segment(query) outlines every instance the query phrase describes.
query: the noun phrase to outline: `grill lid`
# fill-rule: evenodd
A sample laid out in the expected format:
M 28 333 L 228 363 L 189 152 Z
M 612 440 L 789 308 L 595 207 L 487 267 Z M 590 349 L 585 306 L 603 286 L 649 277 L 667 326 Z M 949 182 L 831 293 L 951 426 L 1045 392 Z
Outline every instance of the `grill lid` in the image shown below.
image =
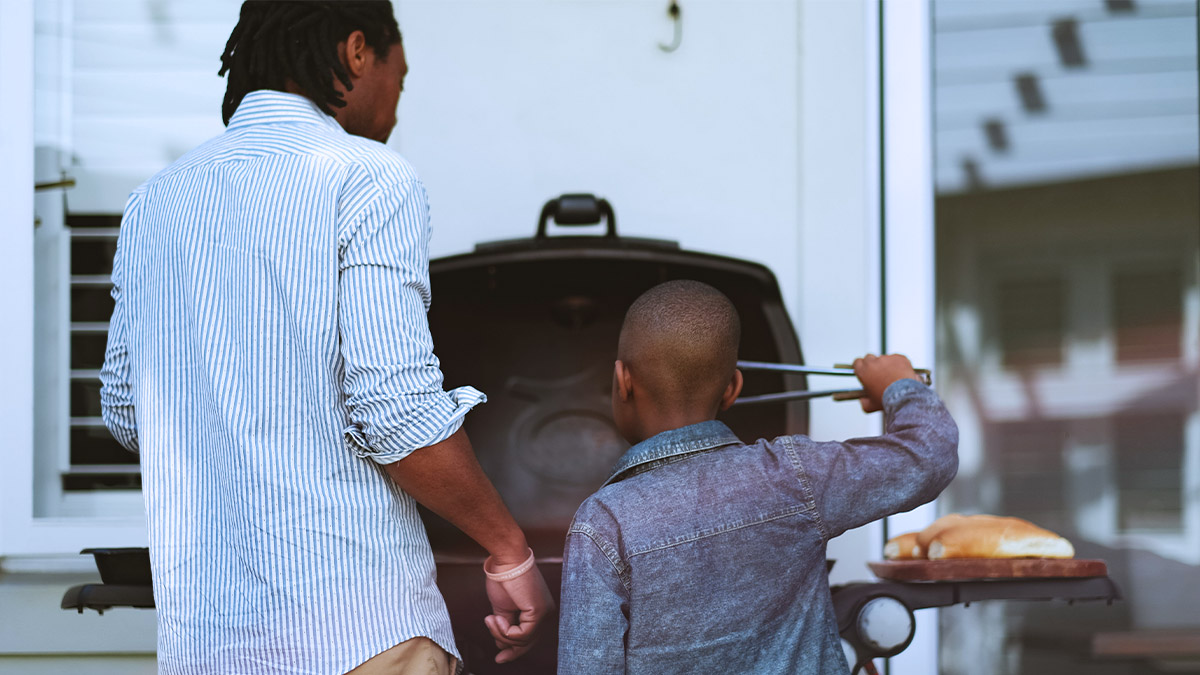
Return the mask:
M 541 558 L 561 557 L 566 532 L 579 503 L 602 485 L 627 447 L 611 420 L 611 378 L 619 330 L 628 306 L 643 292 L 668 279 L 696 279 L 718 288 L 732 300 L 743 321 L 742 358 L 800 364 L 801 352 L 773 274 L 760 263 L 683 250 L 675 242 L 618 237 L 611 205 L 591 195 L 563 195 L 544 206 L 534 238 L 479 244 L 474 252 L 431 261 L 430 270 L 434 299 L 428 319 L 447 388 L 470 384 L 487 393 L 489 402 L 467 415 L 466 428 L 481 463 Z M 807 431 L 807 405 L 797 402 L 733 409 L 722 414 L 721 418 L 745 441 Z M 483 558 L 483 550 L 443 520 L 425 512 L 430 541 L 441 559 Z M 805 387 L 804 376 L 747 371 L 746 395 Z M 548 236 L 548 221 L 567 226 L 607 223 L 603 236 Z

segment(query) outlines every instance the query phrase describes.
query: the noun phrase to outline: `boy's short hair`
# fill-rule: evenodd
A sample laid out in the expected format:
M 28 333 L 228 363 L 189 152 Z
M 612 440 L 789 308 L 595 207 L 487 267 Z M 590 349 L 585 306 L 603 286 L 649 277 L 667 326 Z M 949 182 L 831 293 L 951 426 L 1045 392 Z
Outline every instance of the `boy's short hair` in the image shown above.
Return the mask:
M 645 292 L 630 307 L 623 323 L 617 355 L 647 390 L 670 403 L 706 402 L 718 399 L 731 379 L 736 366 L 741 332 L 739 316 L 732 302 L 722 293 L 708 284 L 691 280 L 677 280 L 663 283 Z

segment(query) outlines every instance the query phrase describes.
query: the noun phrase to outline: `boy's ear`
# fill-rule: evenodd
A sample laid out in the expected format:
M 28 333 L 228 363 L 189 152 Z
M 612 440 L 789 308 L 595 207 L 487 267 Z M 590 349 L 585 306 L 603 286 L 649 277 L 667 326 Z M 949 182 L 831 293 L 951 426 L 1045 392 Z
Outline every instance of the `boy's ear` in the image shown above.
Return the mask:
M 614 384 L 615 390 L 621 401 L 627 402 L 632 394 L 632 382 L 629 371 L 621 360 L 615 360 L 614 373 Z
M 743 376 L 740 370 L 735 368 L 734 374 L 726 388 L 720 403 L 720 410 L 724 411 L 731 407 L 740 395 L 743 385 Z

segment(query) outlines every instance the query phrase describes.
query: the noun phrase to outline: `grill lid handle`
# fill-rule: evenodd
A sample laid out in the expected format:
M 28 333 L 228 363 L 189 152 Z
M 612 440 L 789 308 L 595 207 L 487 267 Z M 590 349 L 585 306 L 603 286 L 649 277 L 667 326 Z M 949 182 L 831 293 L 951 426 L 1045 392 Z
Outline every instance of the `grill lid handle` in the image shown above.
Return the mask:
M 607 226 L 605 237 L 617 238 L 614 211 L 607 201 L 592 194 L 580 193 L 578 194 L 564 194 L 547 202 L 542 210 L 535 238 L 542 239 L 547 237 L 547 223 L 552 217 L 558 226 L 573 226 L 599 224 L 603 216 Z

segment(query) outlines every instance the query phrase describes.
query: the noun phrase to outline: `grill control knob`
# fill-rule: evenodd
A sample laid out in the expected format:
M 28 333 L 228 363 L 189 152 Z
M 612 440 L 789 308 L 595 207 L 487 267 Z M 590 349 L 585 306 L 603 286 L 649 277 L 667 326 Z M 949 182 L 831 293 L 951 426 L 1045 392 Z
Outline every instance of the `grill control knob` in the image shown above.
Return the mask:
M 889 656 L 899 653 L 911 642 L 915 632 L 915 620 L 911 609 L 901 601 L 891 596 L 879 596 L 867 601 L 859 610 L 857 622 L 858 634 L 864 645 L 881 656 Z

